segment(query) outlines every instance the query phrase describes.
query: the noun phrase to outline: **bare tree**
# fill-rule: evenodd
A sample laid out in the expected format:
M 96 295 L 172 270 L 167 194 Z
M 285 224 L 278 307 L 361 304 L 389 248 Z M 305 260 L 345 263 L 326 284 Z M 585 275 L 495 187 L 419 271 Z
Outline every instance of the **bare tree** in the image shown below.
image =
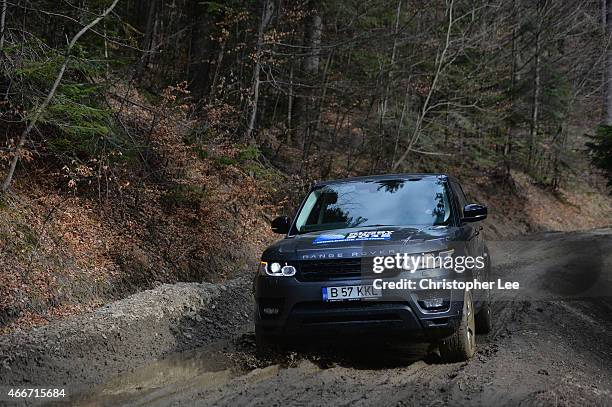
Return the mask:
M 320 60 L 321 46 L 322 28 L 323 24 L 319 9 L 319 5 L 317 0 L 310 0 L 308 4 L 310 9 L 305 22 L 305 29 L 304 46 L 307 50 L 307 54 L 303 59 L 302 69 L 307 73 L 315 73 L 319 70 Z
M 145 32 L 143 43 L 143 48 L 145 52 L 137 67 L 137 72 L 138 76 L 142 75 L 144 67 L 148 65 L 154 47 L 153 40 L 154 42 L 154 37 L 153 33 L 156 22 L 157 5 L 159 0 L 148 0 L 148 10 L 146 23 Z
M 303 49 L 305 52 L 302 61 L 302 70 L 306 77 L 311 82 L 315 82 L 318 77 L 318 73 L 320 65 L 321 47 L 321 42 L 323 26 L 323 21 L 319 9 L 321 5 L 319 0 L 309 0 L 307 4 L 309 10 L 304 22 L 304 36 Z M 302 161 L 300 164 L 300 173 L 303 169 L 304 162 L 308 157 L 313 140 L 316 135 L 316 129 L 313 123 L 318 115 L 314 108 L 317 91 L 315 83 L 305 90 L 302 96 L 295 100 L 294 112 L 297 124 L 304 123 L 304 129 L 301 140 L 302 148 Z
M 541 4 L 541 0 L 537 0 L 537 18 L 536 31 L 534 37 L 535 48 L 534 63 L 533 94 L 533 98 L 531 114 L 529 141 L 529 148 L 528 165 L 530 169 L 533 165 L 536 147 L 536 141 L 539 123 L 540 103 L 541 86 L 542 50 L 543 8 Z
M 262 51 L 265 31 L 272 17 L 274 9 L 274 4 L 272 0 L 263 0 L 262 15 L 258 31 L 258 36 L 256 53 L 256 57 L 253 74 L 252 84 L 251 101 L 250 100 L 251 111 L 247 131 L 245 137 L 246 140 L 252 141 L 256 121 L 258 106 L 260 82 L 261 64 Z
M 604 93 L 603 102 L 604 102 L 603 115 L 603 125 L 612 126 L 612 47 L 610 43 L 612 36 L 612 0 L 605 0 L 606 4 L 605 9 L 606 16 L 605 19 L 606 23 L 605 25 L 606 53 Z
M 7 0 L 3 0 L 2 4 L 2 8 L 0 18 L 0 49 L 4 47 L 5 32 L 6 20 L 7 4 Z
M 511 55 L 510 53 L 511 62 L 509 96 L 509 113 L 510 119 L 507 126 L 506 133 L 506 139 L 504 145 L 503 153 L 506 179 L 509 179 L 510 175 L 510 168 L 513 133 L 512 117 L 513 113 L 515 100 L 514 95 L 517 78 L 517 36 L 518 14 L 516 0 L 513 0 L 512 5 L 513 16 L 514 20 L 512 24 L 511 45 Z
M 437 88 L 437 84 L 444 68 L 447 64 L 447 58 L 446 58 L 451 42 L 451 37 L 454 21 L 453 6 L 454 8 L 454 0 L 450 0 L 447 7 L 448 21 L 445 39 L 441 52 L 439 52 L 436 58 L 436 66 L 430 87 L 420 113 L 415 124 L 414 130 L 407 147 L 405 151 L 399 159 L 392 165 L 392 169 L 395 171 L 407 157 L 421 134 L 423 122 L 430 109 L 430 102 L 433 94 Z

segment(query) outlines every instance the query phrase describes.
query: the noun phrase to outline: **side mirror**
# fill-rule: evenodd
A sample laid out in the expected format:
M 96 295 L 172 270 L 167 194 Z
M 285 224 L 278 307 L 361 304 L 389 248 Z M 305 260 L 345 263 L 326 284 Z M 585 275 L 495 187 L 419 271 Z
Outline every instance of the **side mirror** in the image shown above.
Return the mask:
M 274 219 L 271 223 L 271 228 L 274 233 L 283 234 L 287 234 L 289 231 L 291 225 L 291 221 L 289 217 L 285 216 L 281 216 Z
M 469 204 L 464 207 L 462 222 L 474 222 L 481 221 L 487 218 L 488 211 L 486 206 L 481 205 L 477 204 Z

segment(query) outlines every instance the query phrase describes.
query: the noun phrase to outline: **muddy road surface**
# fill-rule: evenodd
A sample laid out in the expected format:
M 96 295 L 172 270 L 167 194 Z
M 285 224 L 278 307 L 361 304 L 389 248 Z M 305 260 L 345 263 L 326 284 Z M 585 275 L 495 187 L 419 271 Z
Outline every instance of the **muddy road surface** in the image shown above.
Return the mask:
M 471 361 L 463 363 L 441 364 L 436 350 L 426 345 L 386 344 L 382 341 L 358 342 L 358 338 L 336 338 L 334 342 L 303 345 L 262 359 L 255 356 L 253 328 L 248 319 L 224 331 L 224 335 L 202 343 L 198 348 L 172 354 L 115 376 L 109 375 L 80 389 L 79 393 L 61 404 L 100 406 L 110 405 L 147 406 L 238 406 L 381 405 L 385 406 L 500 405 L 573 406 L 612 405 L 612 229 L 578 233 L 547 233 L 504 242 L 490 242 L 495 279 L 520 282 L 521 290 L 496 291 L 493 300 L 494 330 L 489 335 L 477 337 L 478 351 Z

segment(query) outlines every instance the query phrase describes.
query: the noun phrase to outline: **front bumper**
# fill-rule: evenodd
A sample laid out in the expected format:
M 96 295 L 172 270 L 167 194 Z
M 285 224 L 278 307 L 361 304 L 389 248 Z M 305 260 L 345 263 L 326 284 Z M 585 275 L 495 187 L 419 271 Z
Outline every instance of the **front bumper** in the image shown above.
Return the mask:
M 382 290 L 382 297 L 372 300 L 333 302 L 323 302 L 322 291 L 324 287 L 356 285 L 371 285 L 375 278 L 366 278 L 317 282 L 302 282 L 293 277 L 269 277 L 260 275 L 255 278 L 254 289 L 256 302 L 255 323 L 259 331 L 269 336 L 309 336 L 316 335 L 331 336 L 341 334 L 357 334 L 365 336 L 408 337 L 417 340 L 433 341 L 450 336 L 456 331 L 461 316 L 464 294 L 463 290 L 446 290 L 449 297 L 448 306 L 435 312 L 424 309 L 417 302 L 417 292 L 408 290 Z M 436 281 L 448 276 L 448 270 L 425 270 L 426 276 L 405 272 L 393 277 L 386 277 L 385 281 L 399 281 L 404 278 L 418 280 L 426 278 Z

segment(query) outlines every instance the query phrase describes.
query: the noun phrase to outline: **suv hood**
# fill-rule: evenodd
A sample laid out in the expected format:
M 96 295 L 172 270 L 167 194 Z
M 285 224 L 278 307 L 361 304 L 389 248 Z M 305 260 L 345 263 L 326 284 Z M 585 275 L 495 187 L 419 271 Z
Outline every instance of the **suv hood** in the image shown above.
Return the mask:
M 379 227 L 369 227 L 331 230 L 306 233 L 286 238 L 275 243 L 264 252 L 263 259 L 286 260 L 298 260 L 357 257 L 369 257 L 393 255 L 397 253 L 416 253 L 441 250 L 447 249 L 452 241 L 457 239 L 458 228 L 445 226 L 410 227 L 383 226 Z

